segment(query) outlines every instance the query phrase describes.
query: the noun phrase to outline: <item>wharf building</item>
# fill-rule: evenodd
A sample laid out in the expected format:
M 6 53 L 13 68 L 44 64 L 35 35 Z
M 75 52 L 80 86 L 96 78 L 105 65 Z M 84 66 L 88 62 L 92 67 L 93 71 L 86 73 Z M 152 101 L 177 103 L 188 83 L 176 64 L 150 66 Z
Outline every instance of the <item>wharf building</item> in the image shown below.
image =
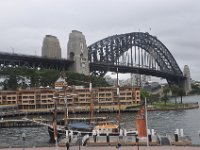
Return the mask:
M 120 87 L 120 95 L 117 95 L 116 87 L 103 87 L 93 88 L 90 92 L 90 88 L 84 88 L 81 86 L 76 87 L 57 88 L 41 88 L 25 89 L 21 89 L 14 91 L 0 91 L 0 106 L 17 106 L 18 110 L 26 112 L 39 112 L 46 111 L 48 112 L 55 108 L 55 101 L 57 104 L 58 111 L 64 111 L 67 105 L 69 112 L 86 112 L 90 111 L 91 99 L 93 103 L 93 110 L 97 112 L 115 111 L 118 110 L 118 102 L 120 102 L 121 110 L 125 110 L 129 107 L 137 105 L 140 103 L 140 88 L 124 87 Z M 66 97 L 67 103 L 65 103 L 65 95 Z

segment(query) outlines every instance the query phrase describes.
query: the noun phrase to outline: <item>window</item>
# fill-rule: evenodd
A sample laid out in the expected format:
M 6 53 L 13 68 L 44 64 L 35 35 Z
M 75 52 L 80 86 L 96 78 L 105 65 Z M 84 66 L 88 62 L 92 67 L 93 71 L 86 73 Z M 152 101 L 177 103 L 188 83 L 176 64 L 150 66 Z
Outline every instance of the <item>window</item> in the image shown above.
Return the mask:
M 46 95 L 42 95 L 42 99 L 45 99 L 46 97 Z
M 27 96 L 23 96 L 23 99 L 27 99 L 29 97 Z
M 34 99 L 34 96 L 29 96 L 29 99 Z
M 48 98 L 53 98 L 53 95 L 48 95 Z

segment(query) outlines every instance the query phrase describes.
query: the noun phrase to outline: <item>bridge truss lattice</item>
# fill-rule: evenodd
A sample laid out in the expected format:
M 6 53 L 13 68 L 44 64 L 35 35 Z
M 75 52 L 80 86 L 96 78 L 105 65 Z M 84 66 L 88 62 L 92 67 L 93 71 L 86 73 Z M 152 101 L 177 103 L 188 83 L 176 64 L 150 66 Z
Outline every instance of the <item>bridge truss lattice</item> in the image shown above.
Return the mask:
M 164 78 L 170 83 L 174 83 L 179 84 L 185 79 L 182 72 L 173 56 L 167 48 L 162 42 L 157 39 L 157 37 L 153 36 L 148 33 L 138 32 L 134 32 L 130 33 L 118 35 L 113 35 L 98 41 L 88 47 L 89 51 L 89 55 L 90 67 L 92 73 L 95 74 L 104 75 L 108 71 L 116 71 L 117 70 L 122 73 L 132 73 L 150 75 Z

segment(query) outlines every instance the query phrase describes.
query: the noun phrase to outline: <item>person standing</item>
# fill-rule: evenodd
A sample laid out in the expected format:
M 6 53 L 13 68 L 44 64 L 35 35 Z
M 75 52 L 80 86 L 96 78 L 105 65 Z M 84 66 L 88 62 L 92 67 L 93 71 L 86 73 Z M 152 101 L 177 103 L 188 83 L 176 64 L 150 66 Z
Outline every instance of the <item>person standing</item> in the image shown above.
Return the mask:
M 70 147 L 69 149 L 70 145 L 68 141 L 67 140 L 66 146 L 67 150 L 70 150 Z

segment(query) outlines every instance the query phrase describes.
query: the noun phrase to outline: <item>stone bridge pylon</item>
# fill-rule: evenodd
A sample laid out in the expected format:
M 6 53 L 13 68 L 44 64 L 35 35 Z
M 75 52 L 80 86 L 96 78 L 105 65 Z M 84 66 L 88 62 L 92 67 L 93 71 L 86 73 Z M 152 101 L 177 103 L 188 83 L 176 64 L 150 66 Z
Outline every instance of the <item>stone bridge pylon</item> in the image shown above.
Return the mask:
M 89 66 L 88 53 L 88 49 L 86 43 L 85 37 L 82 33 L 82 32 L 76 30 L 72 30 L 72 31 L 69 36 L 69 39 L 67 49 L 67 59 L 70 60 L 74 61 L 74 62 L 69 69 L 70 70 L 79 73 L 87 75 L 89 75 Z

